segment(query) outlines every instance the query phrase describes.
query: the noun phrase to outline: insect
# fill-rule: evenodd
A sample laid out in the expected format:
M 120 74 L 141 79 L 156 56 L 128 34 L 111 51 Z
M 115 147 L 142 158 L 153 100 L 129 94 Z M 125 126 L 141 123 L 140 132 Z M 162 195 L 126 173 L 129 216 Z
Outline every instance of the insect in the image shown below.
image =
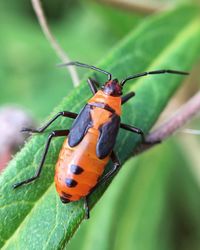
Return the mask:
M 65 203 L 76 201 L 82 198 L 84 201 L 85 217 L 89 219 L 89 214 L 88 197 L 98 186 L 106 182 L 118 172 L 121 166 L 118 158 L 116 154 L 113 150 L 118 132 L 120 128 L 140 135 L 143 143 L 145 143 L 145 137 L 143 131 L 139 128 L 129 125 L 120 122 L 121 110 L 121 106 L 136 94 L 132 92 L 122 96 L 122 91 L 126 82 L 130 80 L 148 75 L 168 73 L 171 74 L 178 74 L 185 75 L 189 73 L 185 72 L 172 70 L 158 70 L 136 74 L 123 79 L 120 83 L 117 79 L 112 79 L 112 74 L 106 71 L 96 67 L 78 62 L 69 62 L 61 66 L 70 66 L 72 65 L 91 69 L 107 75 L 107 82 L 98 90 L 98 85 L 96 81 L 90 78 L 88 80 L 89 87 L 93 95 L 88 101 L 79 114 L 67 111 L 60 112 L 56 115 L 46 124 L 37 130 L 26 128 L 22 130 L 23 132 L 40 133 L 44 132 L 57 118 L 61 116 L 75 119 L 70 129 L 62 130 L 56 130 L 50 133 L 48 138 L 42 158 L 38 168 L 34 176 L 30 178 L 15 184 L 13 187 L 16 188 L 29 183 L 39 178 L 52 139 L 56 137 L 67 137 L 60 152 L 55 171 L 55 181 L 56 189 L 62 202 Z M 114 167 L 102 177 L 106 165 L 111 158 Z

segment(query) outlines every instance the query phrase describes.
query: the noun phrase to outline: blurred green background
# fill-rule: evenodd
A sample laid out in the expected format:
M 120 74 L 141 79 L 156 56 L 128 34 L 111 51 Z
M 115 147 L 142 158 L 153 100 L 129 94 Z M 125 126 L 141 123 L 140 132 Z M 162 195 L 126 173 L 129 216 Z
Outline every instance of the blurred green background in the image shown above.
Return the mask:
M 200 137 L 179 133 L 174 138 L 145 154 L 129 161 L 104 196 L 91 213 L 91 220 L 82 225 L 66 249 L 98 249 L 105 250 L 127 249 L 147 250 L 152 249 L 196 250 L 200 249 L 200 160 L 198 155 L 199 151 Z M 11 104 L 20 106 L 28 112 L 37 123 L 43 120 L 61 100 L 64 96 L 69 95 L 73 85 L 68 72 L 64 69 L 56 67 L 60 60 L 52 49 L 42 32 L 32 8 L 31 3 L 24 0 L 14 2 L 10 0 L 0 2 L 0 53 L 1 57 L 0 64 L 0 106 Z M 72 60 L 76 60 L 96 65 L 113 46 L 149 15 L 153 15 L 152 10 L 156 5 L 139 8 L 133 4 L 132 8 L 125 8 L 124 4 L 108 4 L 92 1 L 73 1 L 68 0 L 50 1 L 42 1 L 50 28 L 57 39 Z M 186 88 L 181 91 L 176 99 L 176 106 L 186 99 L 199 88 L 198 74 L 194 74 L 192 90 Z M 199 129 L 200 121 L 196 119 L 187 126 Z M 85 70 L 78 70 L 80 78 L 84 74 Z M 177 5 L 176 1 L 165 2 Z M 145 177 L 149 174 L 153 175 L 151 179 Z M 126 184 L 129 177 L 130 187 Z M 147 195 L 150 189 L 151 196 Z M 167 114 L 173 111 L 169 109 Z M 195 73 L 199 70 L 198 65 Z
M 0 71 L 1 83 L 1 93 L 0 104 L 9 103 L 11 102 L 20 104 L 28 108 L 37 119 L 43 118 L 59 103 L 63 96 L 69 94 L 72 87 L 72 82 L 67 71 L 55 66 L 62 61 L 58 58 L 43 34 L 34 13 L 30 2 L 22 1 L 15 3 L 7 1 L 1 1 L 0 11 L 1 35 L 0 34 L 1 52 L 1 67 Z M 51 29 L 55 36 L 70 58 L 88 63 L 95 64 L 130 30 L 137 24 L 142 17 L 137 14 L 128 13 L 121 10 L 90 2 L 78 1 L 64 1 L 60 0 L 55 2 L 51 1 L 44 1 L 43 6 Z M 79 70 L 80 76 L 86 71 Z M 48 98 L 53 94 L 54 98 Z

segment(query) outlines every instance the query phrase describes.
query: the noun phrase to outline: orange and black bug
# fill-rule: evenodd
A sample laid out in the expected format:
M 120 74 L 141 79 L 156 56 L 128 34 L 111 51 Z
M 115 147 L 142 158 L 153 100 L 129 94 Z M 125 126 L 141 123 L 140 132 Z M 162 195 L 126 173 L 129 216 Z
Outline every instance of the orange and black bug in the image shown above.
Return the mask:
M 179 71 L 169 70 L 159 70 L 141 73 L 128 77 L 119 83 L 117 79 L 112 79 L 112 75 L 108 72 L 93 66 L 88 65 L 77 62 L 72 62 L 62 65 L 67 66 L 73 65 L 92 69 L 107 75 L 108 79 L 106 83 L 98 91 L 96 81 L 88 78 L 88 83 L 94 97 L 92 97 L 78 114 L 72 112 L 64 111 L 59 113 L 46 124 L 38 130 L 28 129 L 23 129 L 24 132 L 41 133 L 60 116 L 76 119 L 75 120 L 70 130 L 57 130 L 50 133 L 39 167 L 34 176 L 21 182 L 14 184 L 14 188 L 31 182 L 39 178 L 52 138 L 62 136 L 67 137 L 62 148 L 56 165 L 55 178 L 55 185 L 62 202 L 66 203 L 79 200 L 83 198 L 85 202 L 85 210 L 86 218 L 89 218 L 89 208 L 87 203 L 88 195 L 100 185 L 106 182 L 117 173 L 121 166 L 117 156 L 113 150 L 118 132 L 120 128 L 136 133 L 140 135 L 144 144 L 145 142 L 144 132 L 139 128 L 125 124 L 120 122 L 121 110 L 121 106 L 134 96 L 134 91 L 122 96 L 122 90 L 125 83 L 129 80 L 144 76 L 151 74 L 161 74 L 166 73 L 187 75 L 188 73 Z M 110 158 L 113 162 L 113 168 L 99 180 L 103 173 L 106 165 Z

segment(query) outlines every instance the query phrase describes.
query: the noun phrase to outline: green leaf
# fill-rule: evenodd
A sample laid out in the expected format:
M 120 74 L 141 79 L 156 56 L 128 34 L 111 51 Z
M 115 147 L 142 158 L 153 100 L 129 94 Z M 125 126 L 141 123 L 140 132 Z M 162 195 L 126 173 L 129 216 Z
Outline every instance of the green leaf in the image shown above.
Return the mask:
M 140 250 L 171 249 L 178 249 L 174 246 L 181 245 L 180 249 L 199 249 L 200 243 L 199 237 L 200 233 L 200 226 L 199 211 L 200 207 L 199 192 L 200 190 L 192 174 L 188 169 L 189 165 L 186 159 L 186 155 L 182 153 L 176 144 L 169 140 L 168 142 L 161 145 L 134 159 L 129 160 L 124 167 L 95 208 L 91 215 L 90 223 L 84 223 L 65 249 L 70 250 L 82 249 L 80 250 L 119 250 L 123 249 L 130 250 L 135 249 Z M 189 232 L 186 236 L 184 232 Z
M 52 144 L 40 179 L 29 185 L 22 187 L 17 190 L 12 189 L 12 184 L 32 176 L 37 168 L 44 148 L 48 132 L 43 135 L 34 136 L 16 156 L 2 175 L 0 181 L 0 247 L 3 249 L 60 249 L 65 245 L 79 226 L 84 217 L 83 201 L 80 201 L 66 205 L 61 203 L 56 193 L 53 181 L 54 168 L 63 139 L 55 139 Z M 186 6 L 168 13 L 149 18 L 117 46 L 109 55 L 105 57 L 101 64 L 97 65 L 113 73 L 113 75 L 121 79 L 128 75 L 149 70 L 165 68 L 184 70 L 189 70 L 195 62 L 200 51 L 200 24 L 198 16 L 200 11 L 196 8 Z M 183 77 L 172 75 L 161 75 L 143 78 L 132 82 L 128 82 L 123 91 L 133 90 L 137 93 L 136 97 L 123 107 L 123 112 L 122 121 L 140 127 L 147 133 L 152 126 L 167 103 L 170 97 L 181 84 Z M 79 88 L 75 89 L 70 96 L 65 98 L 61 104 L 54 110 L 53 114 L 62 110 L 79 111 L 91 94 L 85 81 L 84 81 Z M 140 140 L 138 136 L 121 130 L 115 149 L 123 164 L 128 158 L 130 158 L 134 149 Z M 49 131 L 58 128 L 68 128 L 72 122 L 67 119 L 60 119 Z M 105 189 L 105 187 L 101 187 L 90 199 L 90 206 L 94 205 L 100 197 Z M 100 83 L 104 79 L 99 76 Z
M 189 142 L 185 140 L 185 144 L 183 138 L 188 138 L 183 135 L 179 139 L 179 147 L 174 147 L 174 151 L 179 158 L 179 160 L 174 162 L 170 178 L 168 182 L 168 189 L 169 197 L 168 202 L 166 206 L 167 212 L 166 216 L 172 219 L 167 222 L 169 226 L 168 229 L 171 240 L 175 246 L 179 246 L 179 249 L 184 250 L 188 249 L 195 250 L 200 248 L 200 219 L 199 215 L 200 207 L 200 201 L 199 197 L 200 193 L 199 176 L 198 172 L 196 172 L 198 166 L 197 162 L 191 160 L 191 153 L 186 150 L 185 145 L 187 142 L 192 151 L 194 150 L 194 146 L 189 139 Z M 192 154 L 192 158 L 195 156 Z

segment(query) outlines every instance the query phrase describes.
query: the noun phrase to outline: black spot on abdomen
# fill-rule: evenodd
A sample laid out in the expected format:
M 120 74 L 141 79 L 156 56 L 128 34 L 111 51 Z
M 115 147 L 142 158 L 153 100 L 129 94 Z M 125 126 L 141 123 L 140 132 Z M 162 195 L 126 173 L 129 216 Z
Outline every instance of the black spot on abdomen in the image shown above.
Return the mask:
M 64 192 L 62 192 L 62 197 L 67 198 L 67 199 L 72 197 L 72 195 L 70 194 L 68 194 Z
M 63 204 L 64 203 L 65 204 L 70 202 L 70 200 L 64 197 L 60 197 L 60 198 Z
M 76 175 L 82 174 L 81 173 L 85 170 L 83 168 L 77 165 L 72 164 L 70 167 L 70 172 Z
M 69 178 L 66 178 L 65 182 L 68 188 L 69 187 L 74 187 L 78 184 L 77 181 Z

